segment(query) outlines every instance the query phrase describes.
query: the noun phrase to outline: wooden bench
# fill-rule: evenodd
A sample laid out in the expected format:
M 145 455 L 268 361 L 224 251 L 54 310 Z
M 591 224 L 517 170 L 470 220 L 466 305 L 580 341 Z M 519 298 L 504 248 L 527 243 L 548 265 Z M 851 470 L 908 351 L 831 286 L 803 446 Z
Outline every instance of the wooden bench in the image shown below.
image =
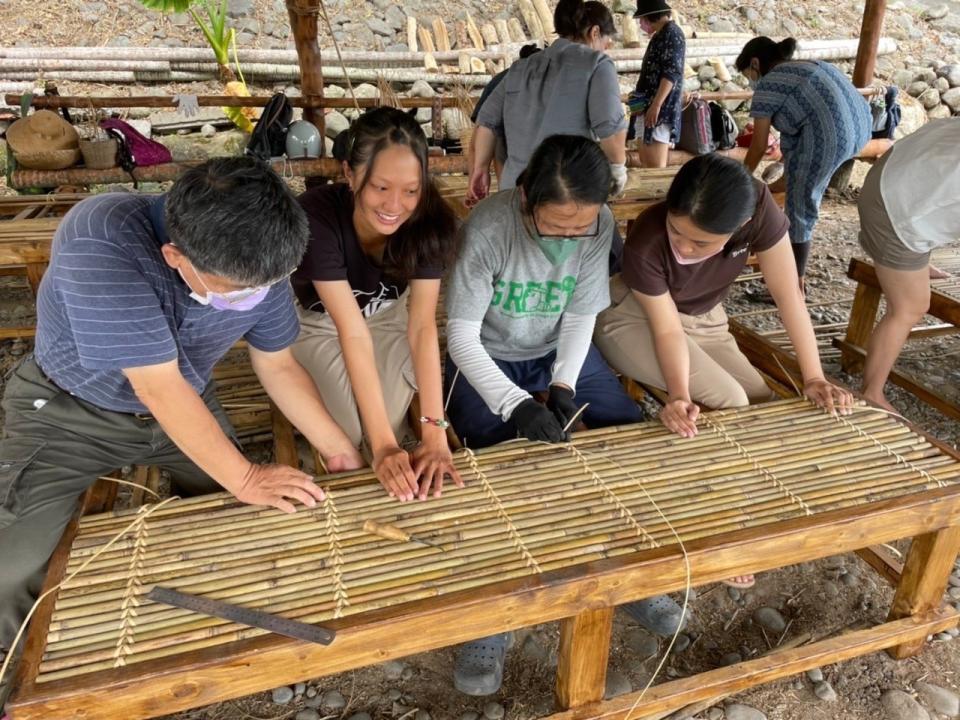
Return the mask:
M 362 473 L 331 479 L 329 499 L 322 508 L 292 516 L 241 506 L 222 495 L 175 502 L 140 523 L 150 539 L 132 567 L 129 551 L 111 551 L 97 561 L 107 575 L 95 573 L 43 602 L 33 623 L 9 707 L 13 720 L 51 717 L 148 718 L 544 622 L 561 620 L 555 720 L 642 718 L 884 648 L 898 659 L 918 653 L 927 635 L 955 626 L 960 614 L 939 604 L 960 540 L 960 456 L 884 414 L 864 409 L 849 420 L 834 418 L 798 400 L 706 415 L 699 438 L 679 441 L 657 423 L 580 433 L 572 447 L 513 444 L 457 456 L 469 487 L 449 490 L 442 499 L 399 507 Z M 630 600 L 821 558 L 907 537 L 914 538 L 901 573 L 888 567 L 883 575 L 897 586 L 887 623 L 771 653 L 764 657 L 654 686 L 648 691 L 602 701 L 614 607 Z M 274 570 L 253 577 L 271 588 L 249 604 L 334 628 L 338 636 L 330 646 L 312 645 L 154 605 L 141 598 L 156 582 L 190 591 L 198 570 L 210 596 L 229 600 L 246 594 L 245 574 L 275 559 L 289 563 L 296 575 Z M 135 517 L 135 512 L 73 519 L 51 562 L 48 588 Z M 429 534 L 446 548 L 446 553 L 378 540 L 358 529 L 368 516 Z M 683 540 L 683 549 L 651 508 L 653 493 Z M 110 622 L 126 598 L 136 607 L 138 623 Z M 729 509 L 696 499 L 686 516 L 681 498 L 729 495 Z M 87 639 L 88 613 L 103 613 L 103 626 Z M 759 425 L 776 426 L 781 416 L 793 432 L 757 433 Z M 178 541 L 191 537 L 199 555 L 179 554 Z M 610 469 L 613 461 L 629 465 L 641 480 Z M 856 479 L 857 471 L 873 466 L 877 479 Z M 539 509 L 563 506 L 548 518 L 536 519 Z M 524 509 L 528 491 L 538 505 Z M 207 585 L 207 574 L 225 578 Z
M 846 275 L 857 282 L 857 286 L 846 334 L 843 339 L 833 338 L 834 345 L 841 350 L 841 365 L 846 372 L 854 372 L 860 369 L 866 356 L 866 348 L 877 321 L 877 316 L 882 293 L 874 266 L 869 262 L 856 258 L 852 258 Z M 947 323 L 948 327 L 939 327 L 934 329 L 916 328 L 911 337 L 922 336 L 960 327 L 960 278 L 955 274 L 949 278 L 931 281 L 931 293 L 929 314 Z M 928 387 L 909 375 L 894 369 L 888 379 L 951 418 L 960 419 L 960 406 L 945 397 L 935 389 Z M 960 250 L 945 250 L 935 252 L 932 262 L 952 273 L 960 272 Z

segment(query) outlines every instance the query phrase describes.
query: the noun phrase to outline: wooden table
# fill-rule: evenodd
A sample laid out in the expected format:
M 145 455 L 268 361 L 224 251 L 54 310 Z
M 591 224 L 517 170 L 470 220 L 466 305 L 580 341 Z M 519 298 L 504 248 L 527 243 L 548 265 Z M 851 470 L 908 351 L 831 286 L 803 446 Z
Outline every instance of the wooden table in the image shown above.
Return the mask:
M 56 597 L 44 603 L 33 623 L 9 709 L 14 720 L 38 718 L 148 718 L 454 644 L 489 634 L 555 620 L 562 622 L 553 720 L 640 717 L 677 708 L 883 648 L 898 659 L 920 652 L 926 636 L 956 625 L 960 614 L 939 604 L 960 540 L 960 455 L 916 434 L 902 465 L 878 447 L 875 462 L 890 466 L 881 483 L 867 483 L 862 503 L 832 505 L 832 488 L 851 482 L 846 450 L 829 459 L 824 441 L 800 449 L 794 433 L 760 438 L 754 431 L 760 412 L 796 412 L 803 423 L 842 423 L 799 401 L 784 405 L 707 415 L 717 434 L 702 433 L 696 441 L 677 441 L 658 425 L 625 431 L 642 433 L 625 445 L 618 430 L 591 431 L 578 436 L 573 446 L 587 453 L 635 453 L 636 442 L 686 443 L 692 454 L 699 443 L 727 445 L 726 453 L 743 450 L 743 482 L 764 484 L 769 474 L 774 497 L 776 476 L 800 502 L 799 508 L 783 497 L 777 503 L 790 509 L 791 517 L 757 515 L 735 528 L 718 531 L 687 521 L 683 550 L 666 540 L 641 548 L 641 531 L 620 543 L 595 541 L 568 565 L 549 564 L 519 523 L 517 541 L 544 570 L 516 570 L 446 592 L 442 573 L 407 600 L 364 606 L 349 579 L 358 567 L 363 573 L 412 551 L 357 534 L 362 515 L 355 515 L 349 497 L 371 497 L 358 477 L 331 481 L 340 515 L 324 507 L 327 524 L 302 517 L 321 537 L 335 531 L 347 546 L 342 558 L 369 557 L 369 567 L 359 560 L 332 585 L 302 591 L 308 603 L 341 587 L 344 612 L 318 621 L 338 631 L 336 641 L 326 648 L 236 627 L 216 636 L 201 632 L 193 644 L 169 645 L 139 658 L 134 648 L 120 665 L 73 674 L 58 639 L 46 645 Z M 902 570 L 879 561 L 876 566 L 897 589 L 886 623 L 655 686 L 641 698 L 637 692 L 603 702 L 614 606 L 642 597 L 681 590 L 688 585 L 687 566 L 694 586 L 838 554 L 909 536 L 914 539 Z M 560 446 L 526 448 L 519 444 L 476 452 L 475 461 L 508 482 L 531 483 L 530 472 L 509 473 L 511 453 L 533 452 L 537 468 L 571 449 Z M 413 528 L 434 510 L 434 501 L 402 507 L 376 497 L 365 506 L 379 519 L 395 518 Z M 887 415 L 873 415 L 869 425 L 854 418 L 855 427 L 881 427 L 856 439 L 858 457 L 894 433 L 909 432 Z M 75 537 L 90 537 L 78 516 L 70 525 L 51 563 L 47 583 L 50 588 L 63 577 Z M 469 513 L 451 537 L 449 552 L 468 554 L 454 565 L 474 563 L 475 553 L 466 546 L 475 513 Z M 597 480 L 574 486 L 599 498 L 579 505 L 584 510 L 625 496 Z M 733 470 L 710 470 L 715 459 L 703 464 L 704 481 L 694 472 L 689 483 L 731 482 Z M 676 482 L 676 470 L 664 467 L 643 476 L 645 488 Z M 224 500 L 223 510 L 237 523 L 253 511 Z M 792 474 L 772 464 L 799 453 L 805 458 Z M 150 544 L 164 544 L 155 528 L 142 556 L 144 572 L 151 573 Z M 642 501 L 624 500 L 623 522 L 640 516 Z M 126 522 L 126 518 L 93 517 L 86 521 L 104 537 L 103 523 Z M 451 491 L 447 502 L 456 502 L 458 492 L 479 494 L 477 476 L 468 479 L 468 489 Z M 659 453 L 639 456 L 655 466 L 679 455 Z M 652 518 L 642 523 L 656 537 L 667 537 Z M 447 557 L 426 554 L 415 559 L 426 567 Z M 145 593 L 155 581 L 144 575 L 134 589 Z M 826 500 L 798 487 L 827 487 Z M 282 582 L 269 597 L 294 597 Z M 468 455 L 459 453 L 462 473 L 475 466 Z M 615 508 L 604 511 L 604 522 L 618 522 Z M 213 508 L 203 522 L 218 523 L 219 511 Z M 144 623 L 155 609 L 139 604 Z M 188 502 L 217 504 L 219 495 Z M 569 474 L 590 473 L 573 463 Z M 757 443 L 768 443 L 764 462 Z M 176 572 L 164 582 L 176 587 Z M 344 602 L 348 588 L 354 603 Z

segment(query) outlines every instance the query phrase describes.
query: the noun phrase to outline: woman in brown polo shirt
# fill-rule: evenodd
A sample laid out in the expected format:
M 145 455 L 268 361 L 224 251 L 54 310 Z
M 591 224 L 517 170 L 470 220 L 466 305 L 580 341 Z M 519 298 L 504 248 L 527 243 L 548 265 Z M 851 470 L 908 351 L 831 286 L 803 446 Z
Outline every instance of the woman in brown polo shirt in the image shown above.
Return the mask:
M 852 399 L 850 393 L 824 380 L 814 333 L 799 285 L 788 236 L 789 222 L 764 184 L 753 179 L 741 164 L 713 153 L 690 160 L 677 174 L 664 201 L 648 208 L 636 219 L 625 246 L 622 273 L 611 280 L 612 307 L 598 317 L 595 342 L 610 364 L 623 374 L 666 391 L 670 397 L 660 416 L 666 427 L 688 438 L 697 434 L 698 403 L 710 408 L 739 407 L 773 397 L 761 375 L 739 350 L 729 330 L 722 302 L 752 251 L 758 255 L 761 271 L 777 305 L 802 370 L 804 394 L 825 408 L 847 407 Z

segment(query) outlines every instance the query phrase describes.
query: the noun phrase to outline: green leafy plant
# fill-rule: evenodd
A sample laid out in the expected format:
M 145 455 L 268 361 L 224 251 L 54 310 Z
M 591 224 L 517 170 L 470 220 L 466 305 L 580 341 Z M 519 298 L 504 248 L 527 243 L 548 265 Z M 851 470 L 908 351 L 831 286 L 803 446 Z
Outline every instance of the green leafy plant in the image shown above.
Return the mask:
M 224 83 L 237 79 L 229 64 L 229 49 L 234 37 L 235 29 L 227 27 L 227 0 L 166 0 L 139 0 L 145 7 L 164 13 L 179 13 L 188 12 L 199 27 L 215 55 L 219 68 L 220 78 Z M 201 16 L 198 8 L 205 16 Z

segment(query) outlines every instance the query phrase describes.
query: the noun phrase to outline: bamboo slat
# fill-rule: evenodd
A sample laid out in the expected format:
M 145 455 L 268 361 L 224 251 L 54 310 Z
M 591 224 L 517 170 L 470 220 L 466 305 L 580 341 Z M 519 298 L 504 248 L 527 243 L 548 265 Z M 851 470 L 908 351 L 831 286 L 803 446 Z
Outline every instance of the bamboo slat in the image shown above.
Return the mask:
M 42 683 L 171 656 L 258 635 L 263 632 L 144 600 L 144 595 L 157 584 L 314 623 L 618 556 L 640 553 L 686 541 L 924 491 L 960 482 L 960 463 L 888 415 L 860 406 L 851 417 L 834 417 L 799 399 L 739 410 L 705 414 L 701 435 L 684 441 L 654 422 L 585 432 L 566 446 L 512 442 L 477 452 L 459 451 L 455 462 L 468 485 L 428 501 L 401 505 L 388 498 L 368 470 L 355 473 L 367 483 L 331 491 L 322 505 L 290 516 L 270 509 L 242 505 L 226 494 L 173 502 L 157 510 L 107 552 L 96 553 L 133 519 L 129 510 L 82 518 L 67 570 L 91 559 L 88 568 L 58 595 L 37 680 Z M 388 522 L 438 542 L 444 550 L 388 541 L 362 531 L 367 518 Z M 227 364 L 220 370 L 223 381 L 241 385 L 250 377 L 240 363 Z

